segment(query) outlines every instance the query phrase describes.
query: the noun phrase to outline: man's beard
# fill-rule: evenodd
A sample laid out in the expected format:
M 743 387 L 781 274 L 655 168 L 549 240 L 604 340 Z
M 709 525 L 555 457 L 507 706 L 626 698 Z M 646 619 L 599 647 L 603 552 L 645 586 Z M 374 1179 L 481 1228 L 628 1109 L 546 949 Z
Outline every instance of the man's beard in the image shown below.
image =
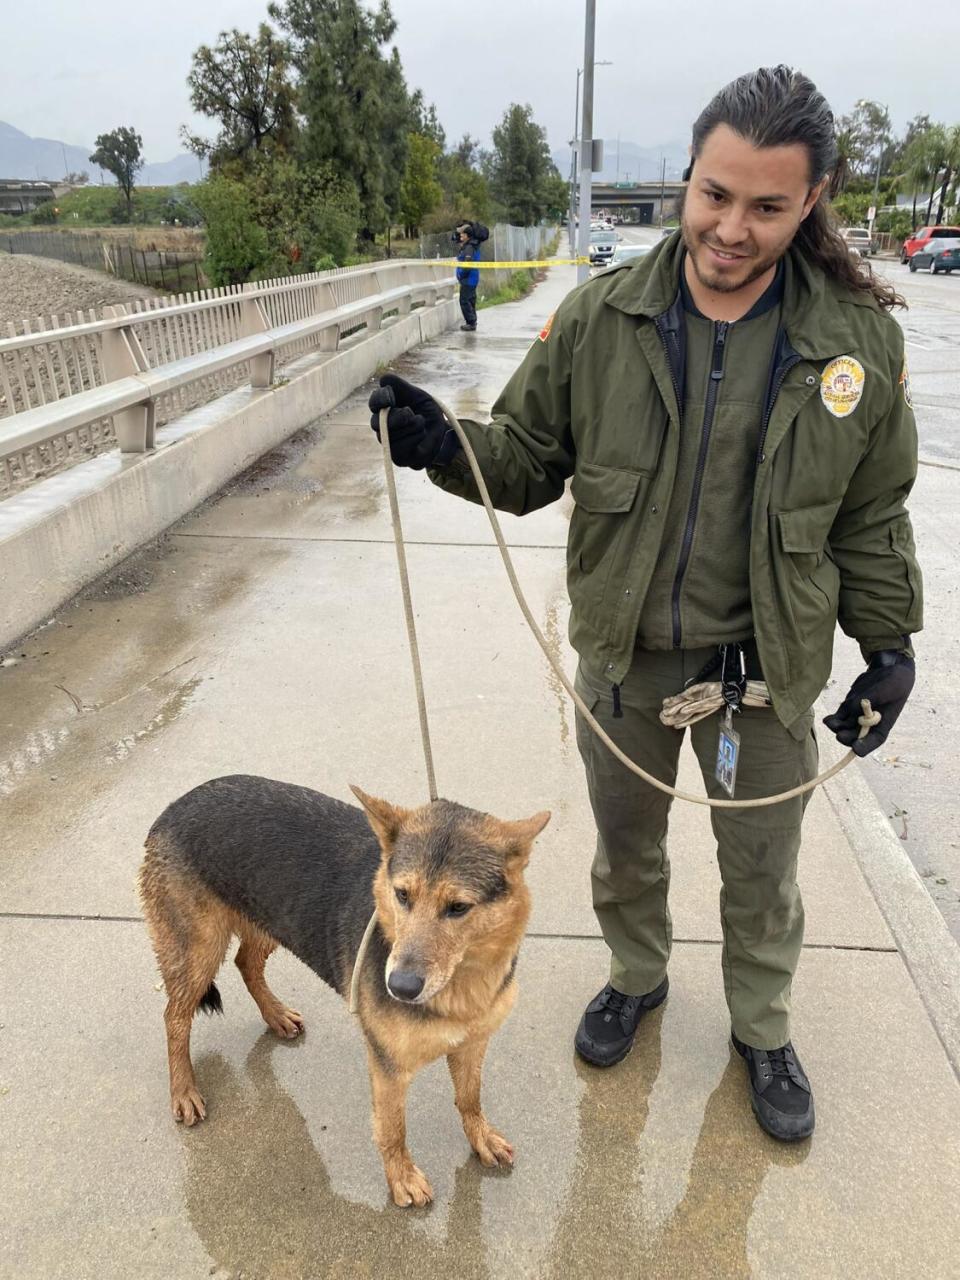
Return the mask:
M 696 239 L 688 228 L 687 223 L 681 222 L 682 235 L 694 273 L 702 286 L 714 292 L 723 293 L 733 293 L 747 287 L 770 270 L 786 252 L 789 247 L 789 241 L 768 257 L 755 261 L 744 278 L 733 280 L 729 279 L 719 272 L 715 275 L 707 275 L 700 268 L 698 251 L 704 243 L 702 237 Z

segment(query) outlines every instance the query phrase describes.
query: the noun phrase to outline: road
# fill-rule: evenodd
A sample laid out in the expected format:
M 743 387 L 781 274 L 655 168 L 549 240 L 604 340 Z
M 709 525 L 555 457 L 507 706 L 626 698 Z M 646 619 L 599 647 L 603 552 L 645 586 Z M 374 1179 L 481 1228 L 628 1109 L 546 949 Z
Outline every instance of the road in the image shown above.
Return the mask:
M 950 741 L 951 726 L 960 723 L 960 700 L 953 657 L 960 624 L 957 558 L 960 537 L 960 432 L 957 428 L 957 408 L 960 403 L 960 277 L 913 272 L 895 260 L 876 260 L 875 269 L 905 297 L 909 308 L 897 316 L 903 328 L 922 462 L 910 506 L 925 583 L 925 630 L 916 638 L 917 684 L 909 704 L 887 744 L 862 764 L 863 772 L 958 943 L 960 939 L 960 768 Z M 863 665 L 857 646 L 837 632 L 832 680 L 823 697 L 826 708 L 832 712 Z M 618 227 L 623 243 L 656 243 L 658 228 Z

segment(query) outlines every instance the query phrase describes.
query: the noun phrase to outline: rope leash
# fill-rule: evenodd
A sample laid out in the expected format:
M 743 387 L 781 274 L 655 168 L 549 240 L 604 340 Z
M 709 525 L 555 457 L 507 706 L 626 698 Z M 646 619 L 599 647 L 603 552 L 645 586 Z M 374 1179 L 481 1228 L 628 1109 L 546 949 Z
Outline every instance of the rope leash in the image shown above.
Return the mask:
M 457 435 L 465 453 L 489 519 L 515 598 L 549 665 L 595 734 L 624 766 L 666 795 L 697 804 L 734 809 L 769 806 L 803 794 L 835 776 L 856 757 L 852 749 L 834 766 L 811 781 L 775 796 L 742 801 L 711 799 L 675 789 L 646 772 L 617 746 L 593 716 L 553 655 L 525 599 L 474 452 L 457 418 L 442 401 L 436 401 Z M 388 409 L 380 410 L 380 435 L 408 639 L 410 646 L 430 801 L 438 799 L 419 653 L 394 471 L 389 446 Z M 698 685 L 665 702 L 664 722 L 680 728 L 717 710 L 723 703 L 719 685 Z M 352 970 L 348 1001 L 349 1012 L 356 1016 L 359 1006 L 360 975 L 377 922 L 376 907 L 365 929 Z M 763 682 L 748 682 L 746 705 L 770 705 Z M 861 703 L 863 714 L 859 719 L 861 738 L 881 719 L 865 698 Z
M 716 799 L 679 790 L 657 779 L 628 757 L 607 734 L 573 686 L 553 654 L 524 597 L 479 465 L 471 445 L 455 414 L 441 401 L 434 397 L 449 424 L 456 433 L 465 454 L 491 525 L 510 583 L 522 613 L 554 673 L 594 733 L 623 765 L 650 785 L 673 798 L 710 807 L 732 809 L 756 808 L 774 805 L 807 793 L 836 775 L 857 757 L 852 749 L 833 766 L 810 781 L 776 795 L 745 800 Z M 400 526 L 392 462 L 390 457 L 387 420 L 388 410 L 380 410 L 380 434 L 391 505 L 404 600 L 421 710 L 421 724 L 432 799 L 436 799 L 432 762 L 415 637 L 405 559 L 401 548 L 402 532 Z M 858 719 L 861 739 L 880 719 L 880 713 L 873 711 L 865 698 L 861 703 L 863 713 Z

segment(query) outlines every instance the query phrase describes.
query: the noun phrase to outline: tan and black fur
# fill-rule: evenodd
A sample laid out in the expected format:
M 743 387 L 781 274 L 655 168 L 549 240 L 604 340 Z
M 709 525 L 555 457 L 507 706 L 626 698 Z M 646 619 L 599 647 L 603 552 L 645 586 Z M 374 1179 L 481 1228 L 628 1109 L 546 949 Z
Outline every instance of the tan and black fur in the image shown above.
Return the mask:
M 446 1056 L 466 1136 L 484 1165 L 512 1164 L 513 1148 L 487 1121 L 480 1107 L 481 1068 L 488 1040 L 510 1011 L 516 995 L 514 968 L 531 906 L 523 877 L 533 841 L 549 820 L 549 813 L 510 823 L 442 799 L 408 811 L 352 788 L 364 810 L 293 784 L 242 775 L 208 781 L 171 804 L 150 829 L 140 876 L 141 899 L 168 997 L 165 1013 L 173 1117 L 190 1127 L 207 1114 L 189 1056 L 191 1020 L 199 1009 L 222 1011 L 214 980 L 234 935 L 240 942 L 235 961 L 266 1023 L 282 1038 L 302 1032 L 304 1019 L 275 996 L 263 977 L 266 960 L 277 945 L 287 947 L 346 999 L 363 932 L 375 908 L 377 921 L 360 975 L 358 1014 L 366 1039 L 372 1094 L 374 1135 L 396 1204 L 423 1205 L 433 1199 L 430 1184 L 411 1159 L 405 1140 L 405 1095 L 414 1072 L 440 1056 Z

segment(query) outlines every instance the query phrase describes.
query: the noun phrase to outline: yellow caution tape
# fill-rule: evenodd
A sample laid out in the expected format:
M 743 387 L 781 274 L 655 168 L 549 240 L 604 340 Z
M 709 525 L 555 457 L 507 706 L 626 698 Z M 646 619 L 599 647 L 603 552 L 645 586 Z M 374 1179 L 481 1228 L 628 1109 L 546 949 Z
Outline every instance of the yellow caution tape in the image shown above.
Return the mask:
M 474 268 L 483 269 L 533 269 L 544 268 L 560 265 L 576 265 L 589 264 L 590 260 L 587 256 L 573 258 L 557 258 L 542 260 L 512 261 L 473 261 L 463 260 L 425 259 L 437 265 L 455 267 L 469 270 Z

